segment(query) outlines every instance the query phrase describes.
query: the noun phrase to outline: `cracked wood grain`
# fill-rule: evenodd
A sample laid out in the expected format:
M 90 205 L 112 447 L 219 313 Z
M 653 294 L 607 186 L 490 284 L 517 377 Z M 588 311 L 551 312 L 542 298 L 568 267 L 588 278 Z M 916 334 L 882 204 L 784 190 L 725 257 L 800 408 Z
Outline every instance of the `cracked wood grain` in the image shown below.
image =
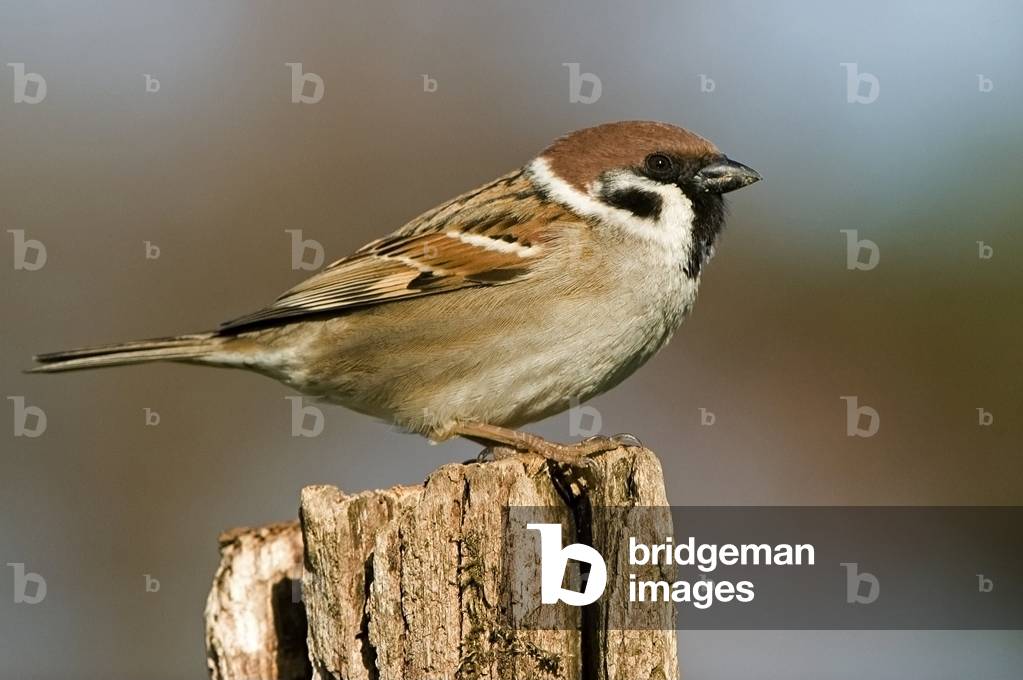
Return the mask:
M 215 680 L 259 679 L 264 680 L 299 680 L 309 677 L 309 664 L 305 641 L 306 633 L 305 611 L 297 595 L 302 572 L 303 543 L 298 521 L 251 529 L 236 529 L 222 534 L 219 540 L 221 559 L 205 609 L 207 661 L 210 676 Z
M 523 593 L 539 591 L 539 559 L 535 537 L 522 526 L 527 520 L 508 508 L 532 508 L 528 520 L 563 523 L 565 542 L 587 542 L 609 557 L 608 573 L 627 568 L 621 542 L 629 533 L 670 532 L 671 526 L 653 526 L 659 514 L 639 511 L 604 516 L 599 507 L 666 506 L 661 467 L 652 452 L 632 447 L 592 457 L 584 467 L 555 465 L 535 456 L 520 456 L 487 463 L 443 466 L 422 484 L 349 495 L 333 486 L 308 486 L 301 494 L 302 591 L 309 663 L 303 676 L 261 674 L 274 666 L 266 657 L 253 675 L 213 675 L 216 679 L 307 677 L 323 680 L 499 680 L 549 678 L 592 680 L 666 680 L 679 677 L 672 608 L 649 611 L 642 630 L 620 630 L 615 615 L 627 596 L 614 578 L 600 603 L 581 609 L 564 605 L 533 607 Z M 260 644 L 263 650 L 279 648 L 279 640 Z M 281 634 L 264 625 L 259 634 Z M 218 657 L 229 656 L 222 642 Z

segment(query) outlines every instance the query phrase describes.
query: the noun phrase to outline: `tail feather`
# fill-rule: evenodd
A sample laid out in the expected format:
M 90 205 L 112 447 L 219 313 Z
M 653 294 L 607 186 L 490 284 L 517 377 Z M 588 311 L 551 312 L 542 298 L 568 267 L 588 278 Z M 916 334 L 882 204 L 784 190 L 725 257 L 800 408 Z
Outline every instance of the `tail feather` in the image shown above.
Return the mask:
M 133 364 L 154 361 L 186 361 L 200 358 L 216 351 L 226 339 L 213 333 L 205 333 L 135 341 L 108 345 L 35 355 L 34 360 L 41 365 L 28 369 L 27 373 L 48 373 Z

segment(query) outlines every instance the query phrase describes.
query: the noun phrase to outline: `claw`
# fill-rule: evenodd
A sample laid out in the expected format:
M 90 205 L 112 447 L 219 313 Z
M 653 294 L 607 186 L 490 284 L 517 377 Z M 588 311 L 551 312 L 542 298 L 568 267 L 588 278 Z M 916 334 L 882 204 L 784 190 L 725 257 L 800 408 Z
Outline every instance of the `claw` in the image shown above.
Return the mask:
M 610 439 L 621 446 L 626 447 L 643 447 L 642 442 L 634 435 L 630 433 L 620 433 L 612 436 Z
M 481 463 L 485 463 L 495 459 L 493 447 L 485 447 L 478 453 L 476 457 L 467 460 L 463 462 L 463 465 L 467 465 Z
M 483 448 L 475 458 L 464 462 L 463 464 L 486 463 L 501 460 L 509 457 L 513 457 L 522 453 L 513 448 L 495 445 Z

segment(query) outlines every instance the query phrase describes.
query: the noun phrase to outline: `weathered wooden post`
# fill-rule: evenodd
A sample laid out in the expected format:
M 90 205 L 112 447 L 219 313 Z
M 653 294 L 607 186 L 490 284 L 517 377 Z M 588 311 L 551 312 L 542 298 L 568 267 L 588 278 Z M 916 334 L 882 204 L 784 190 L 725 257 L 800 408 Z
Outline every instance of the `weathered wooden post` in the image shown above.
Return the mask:
M 221 539 L 222 560 L 207 605 L 207 644 L 210 672 L 214 680 L 294 680 L 301 679 L 385 680 L 555 678 L 609 680 L 665 680 L 677 678 L 676 638 L 670 607 L 657 610 L 641 629 L 616 630 L 609 622 L 608 607 L 627 606 L 618 579 L 597 603 L 588 607 L 546 606 L 544 620 L 530 619 L 530 626 L 520 626 L 523 602 L 512 596 L 523 588 L 537 588 L 538 556 L 535 543 L 508 525 L 517 518 L 508 508 L 529 508 L 561 523 L 581 541 L 614 553 L 627 531 L 645 532 L 656 513 L 616 513 L 612 527 L 586 508 L 667 506 L 660 463 L 647 449 L 623 448 L 590 458 L 584 465 L 571 468 L 528 455 L 484 463 L 445 465 L 430 475 L 423 485 L 347 494 L 333 486 L 307 486 L 301 496 L 301 522 L 230 533 Z M 609 570 L 625 567 L 612 561 Z

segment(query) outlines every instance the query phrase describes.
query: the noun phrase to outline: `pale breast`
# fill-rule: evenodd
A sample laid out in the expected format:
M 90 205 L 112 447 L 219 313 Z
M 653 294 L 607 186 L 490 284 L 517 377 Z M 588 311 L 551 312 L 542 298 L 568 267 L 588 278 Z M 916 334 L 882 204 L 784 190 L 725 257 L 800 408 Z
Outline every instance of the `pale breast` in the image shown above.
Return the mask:
M 320 360 L 292 384 L 302 390 L 425 434 L 459 420 L 472 420 L 513 427 L 544 418 L 611 388 L 633 372 L 665 343 L 683 319 L 695 296 L 695 285 L 667 268 L 642 266 L 644 258 L 614 259 L 613 265 L 553 269 L 536 278 L 506 286 L 483 287 L 370 308 L 315 326 L 322 350 Z

